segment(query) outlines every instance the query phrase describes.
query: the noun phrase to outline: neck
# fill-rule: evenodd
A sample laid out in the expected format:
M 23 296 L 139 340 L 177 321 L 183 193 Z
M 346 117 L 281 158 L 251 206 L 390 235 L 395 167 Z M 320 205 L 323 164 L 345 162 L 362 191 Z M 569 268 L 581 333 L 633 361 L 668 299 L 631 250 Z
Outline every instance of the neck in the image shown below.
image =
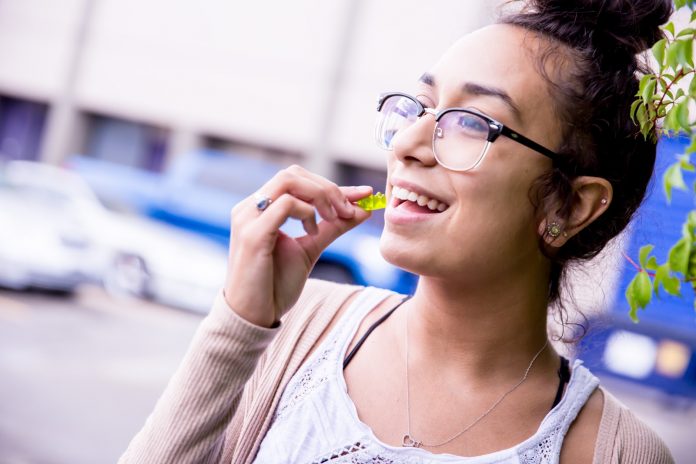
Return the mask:
M 437 366 L 438 373 L 448 372 L 459 378 L 478 379 L 483 382 L 490 381 L 491 377 L 503 377 L 519 375 L 547 341 L 547 290 L 545 285 L 533 285 L 534 281 L 544 283 L 546 279 L 530 276 L 525 273 L 522 278 L 512 281 L 508 280 L 495 285 L 473 288 L 430 277 L 422 277 L 414 297 L 407 304 L 409 323 L 409 341 L 412 362 L 429 366 Z M 535 366 L 544 366 L 556 369 L 557 357 L 549 346 L 535 362 Z

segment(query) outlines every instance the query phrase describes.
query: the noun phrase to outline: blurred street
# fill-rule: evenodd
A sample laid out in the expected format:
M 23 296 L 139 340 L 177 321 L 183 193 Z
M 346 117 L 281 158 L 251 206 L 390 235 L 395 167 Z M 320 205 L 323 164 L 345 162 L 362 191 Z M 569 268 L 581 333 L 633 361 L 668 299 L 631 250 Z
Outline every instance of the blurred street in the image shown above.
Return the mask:
M 113 301 L 97 288 L 85 287 L 73 298 L 41 294 L 0 292 L 0 463 L 83 464 L 114 463 L 145 419 L 185 351 L 201 316 L 133 300 Z
M 141 426 L 185 351 L 201 316 L 135 300 L 113 300 L 96 287 L 83 287 L 73 298 L 43 293 L 0 292 L 0 464 L 94 464 L 115 462 L 133 435 Z M 690 463 L 696 448 L 693 441 L 693 425 L 696 421 L 696 404 L 670 401 L 648 389 L 608 379 L 602 379 L 609 389 L 655 429 L 667 441 L 678 463 Z

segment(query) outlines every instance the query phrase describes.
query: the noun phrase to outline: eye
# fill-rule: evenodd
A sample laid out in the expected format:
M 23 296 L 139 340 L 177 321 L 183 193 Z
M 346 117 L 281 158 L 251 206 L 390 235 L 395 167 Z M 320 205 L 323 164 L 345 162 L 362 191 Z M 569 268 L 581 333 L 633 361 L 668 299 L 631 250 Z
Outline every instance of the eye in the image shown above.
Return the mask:
M 468 113 L 459 113 L 457 120 L 457 126 L 461 129 L 467 132 L 472 133 L 483 134 L 483 133 L 487 134 L 489 130 L 487 122 L 482 118 L 478 116 Z

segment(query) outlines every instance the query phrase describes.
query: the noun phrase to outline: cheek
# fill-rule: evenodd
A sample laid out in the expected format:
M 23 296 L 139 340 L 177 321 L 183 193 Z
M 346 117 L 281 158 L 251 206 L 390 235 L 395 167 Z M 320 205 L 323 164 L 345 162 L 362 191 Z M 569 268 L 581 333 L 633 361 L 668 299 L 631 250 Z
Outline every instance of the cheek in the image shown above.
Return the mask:
M 530 191 L 537 174 L 529 171 L 518 170 L 517 173 L 505 170 L 503 175 L 497 173 L 483 177 L 477 182 L 458 189 L 460 193 L 449 227 L 455 229 L 444 235 L 464 237 L 471 243 L 478 243 L 482 245 L 507 249 L 520 246 L 524 247 L 526 242 L 536 244 L 536 217 L 535 208 L 531 200 Z

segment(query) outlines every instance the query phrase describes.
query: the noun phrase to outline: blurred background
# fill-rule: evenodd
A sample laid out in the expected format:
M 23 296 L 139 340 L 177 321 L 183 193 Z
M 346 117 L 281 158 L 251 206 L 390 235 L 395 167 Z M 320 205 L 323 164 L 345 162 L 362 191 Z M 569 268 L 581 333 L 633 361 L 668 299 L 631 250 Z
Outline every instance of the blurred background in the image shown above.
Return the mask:
M 254 191 L 280 168 L 295 162 L 345 185 L 368 184 L 383 191 L 386 159 L 374 144 L 372 134 L 377 95 L 386 90 L 409 90 L 424 70 L 460 35 L 494 21 L 498 2 L 476 0 L 424 2 L 342 0 L 338 1 L 250 2 L 159 0 L 5 0 L 0 3 L 0 201 L 0 463 L 114 463 L 151 410 L 223 281 L 231 206 Z M 636 256 L 639 245 L 650 241 L 665 250 L 690 202 L 678 197 L 668 209 L 658 185 L 631 228 L 584 271 L 574 277 L 575 302 L 589 318 L 590 333 L 576 351 L 611 390 L 664 438 L 680 462 L 690 462 L 696 449 L 692 437 L 696 416 L 696 319 L 690 296 L 653 303 L 638 325 L 629 322 L 623 292 L 633 273 L 623 253 Z M 326 250 L 315 270 L 315 277 L 411 292 L 417 282 L 414 276 L 386 264 L 377 251 L 382 215 L 376 212 L 369 222 L 342 237 Z M 686 139 L 660 141 L 660 170 L 685 146 Z M 301 234 L 301 226 L 291 220 L 284 228 L 289 234 Z

